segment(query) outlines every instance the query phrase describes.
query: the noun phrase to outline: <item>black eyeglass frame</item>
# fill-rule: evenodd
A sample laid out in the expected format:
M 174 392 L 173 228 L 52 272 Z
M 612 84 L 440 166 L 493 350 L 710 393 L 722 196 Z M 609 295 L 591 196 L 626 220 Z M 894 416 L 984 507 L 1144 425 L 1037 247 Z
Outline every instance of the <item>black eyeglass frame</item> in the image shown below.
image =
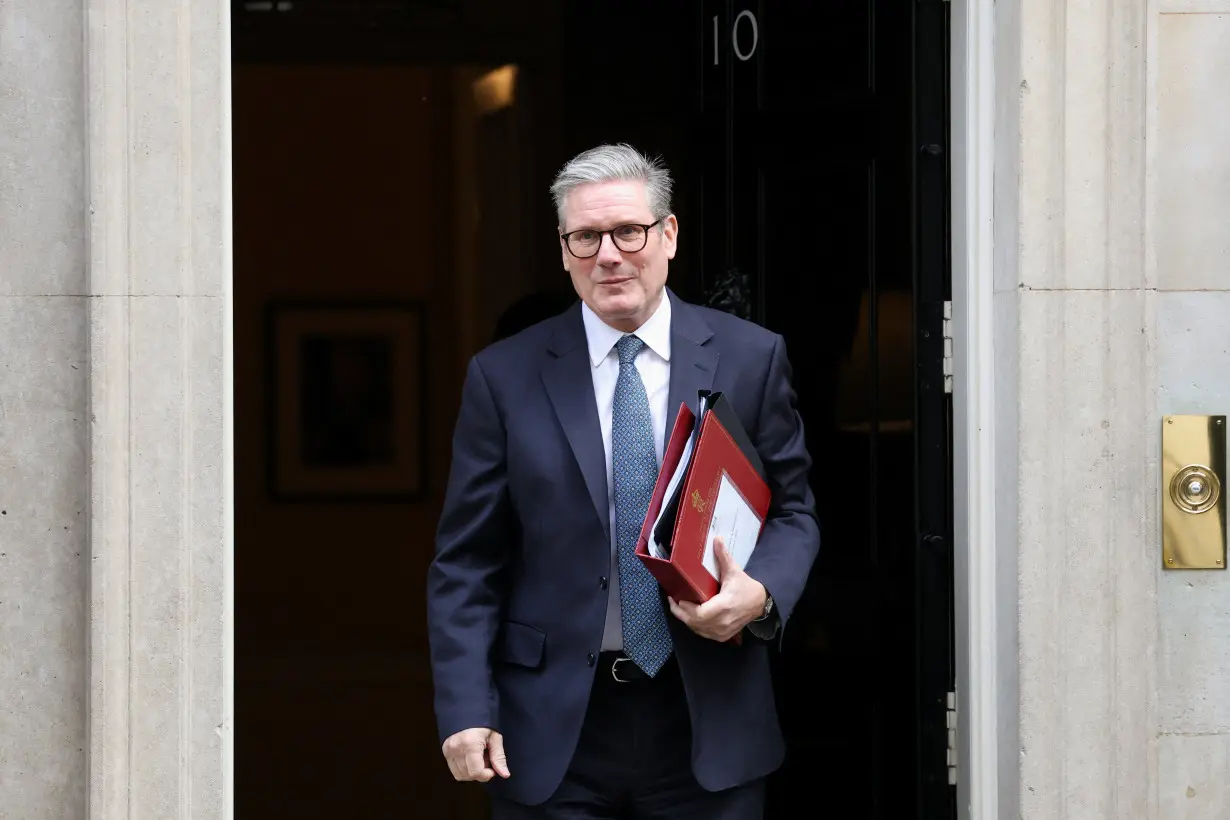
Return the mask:
M 625 253 L 635 253 L 644 249 L 647 244 L 650 229 L 658 226 L 663 220 L 661 218 L 650 224 L 630 223 L 625 223 L 608 230 L 601 231 L 590 228 L 581 228 L 560 235 L 568 252 L 578 259 L 587 259 L 597 255 L 601 249 L 603 236 L 610 235 L 613 243 L 617 249 Z M 643 229 L 644 240 L 641 246 L 632 251 L 621 246 L 614 236 L 614 232 L 626 227 L 637 227 Z M 573 249 L 568 238 L 579 232 L 592 232 L 598 234 L 598 242 L 593 253 L 582 256 Z

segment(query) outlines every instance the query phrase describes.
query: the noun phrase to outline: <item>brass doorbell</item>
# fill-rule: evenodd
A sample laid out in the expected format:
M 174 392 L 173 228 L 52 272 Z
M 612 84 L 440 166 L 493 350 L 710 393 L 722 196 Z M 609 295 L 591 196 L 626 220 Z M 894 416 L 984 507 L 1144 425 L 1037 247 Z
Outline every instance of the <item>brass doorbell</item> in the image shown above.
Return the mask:
M 1206 415 L 1164 416 L 1162 434 L 1162 482 L 1163 566 L 1167 569 L 1226 569 L 1226 417 Z

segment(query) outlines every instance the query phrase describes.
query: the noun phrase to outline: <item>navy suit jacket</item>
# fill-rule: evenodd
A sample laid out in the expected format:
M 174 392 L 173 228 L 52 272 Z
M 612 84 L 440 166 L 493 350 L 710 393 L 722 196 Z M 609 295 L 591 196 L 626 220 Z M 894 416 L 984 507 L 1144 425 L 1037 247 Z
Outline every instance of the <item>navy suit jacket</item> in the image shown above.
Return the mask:
M 485 349 L 469 362 L 453 444 L 451 472 L 427 584 L 428 625 L 440 741 L 467 728 L 490 727 L 503 734 L 511 778 L 490 783 L 491 792 L 528 805 L 544 802 L 560 784 L 578 741 L 604 630 L 611 556 L 605 461 L 580 304 Z M 783 340 L 778 335 L 731 315 L 682 302 L 668 290 L 672 311 L 668 426 L 684 401 L 694 407 L 700 388 L 724 391 L 765 463 L 773 493 L 769 519 L 745 571 L 768 588 L 784 628 L 801 593 L 820 544 L 808 474 L 810 465 Z M 768 645 L 745 634 L 742 646 L 722 644 L 697 636 L 667 613 L 693 726 L 693 769 L 701 786 L 714 791 L 751 781 L 778 768 L 785 754 L 770 677 Z

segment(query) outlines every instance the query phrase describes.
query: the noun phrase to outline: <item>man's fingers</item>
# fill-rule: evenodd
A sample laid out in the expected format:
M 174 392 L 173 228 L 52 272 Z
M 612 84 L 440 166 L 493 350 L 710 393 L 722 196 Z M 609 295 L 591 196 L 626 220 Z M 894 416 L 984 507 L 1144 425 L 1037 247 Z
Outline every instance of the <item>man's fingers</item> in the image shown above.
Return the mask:
M 442 746 L 442 752 L 451 773 L 456 780 L 464 780 L 468 779 L 464 771 L 464 764 L 463 745 L 461 741 L 461 733 L 448 737 Z
M 702 621 L 719 619 L 730 609 L 730 596 L 720 591 L 715 595 L 694 609 L 695 619 Z
M 465 750 L 464 768 L 468 778 L 482 782 L 489 781 L 495 772 L 486 766 L 484 758 L 485 747 L 482 743 L 468 745 Z
M 459 781 L 469 781 L 471 778 L 466 769 L 466 759 L 463 751 L 459 749 L 446 752 L 445 758 L 450 771 L 454 778 Z
M 487 782 L 497 775 L 497 769 L 502 777 L 508 777 L 508 771 L 505 759 L 502 736 L 486 728 L 475 728 L 459 732 L 449 737 L 443 745 L 442 750 L 450 771 L 456 780 Z
M 691 625 L 709 625 L 709 622 L 719 619 L 728 608 L 728 599 L 720 593 L 700 604 L 684 601 L 677 602 L 669 600 L 671 611 L 678 618 L 685 623 Z
M 490 762 L 495 773 L 504 778 L 508 778 L 511 775 L 508 768 L 501 734 L 493 731 L 488 740 L 488 750 Z
M 697 611 L 697 605 L 691 602 L 685 601 L 676 601 L 672 598 L 668 598 L 668 602 L 672 613 L 680 620 L 687 624 L 694 619 Z
M 723 643 L 739 631 L 731 623 L 731 604 L 730 595 L 721 592 L 700 605 L 685 601 L 676 601 L 668 596 L 668 604 L 673 615 L 700 636 Z

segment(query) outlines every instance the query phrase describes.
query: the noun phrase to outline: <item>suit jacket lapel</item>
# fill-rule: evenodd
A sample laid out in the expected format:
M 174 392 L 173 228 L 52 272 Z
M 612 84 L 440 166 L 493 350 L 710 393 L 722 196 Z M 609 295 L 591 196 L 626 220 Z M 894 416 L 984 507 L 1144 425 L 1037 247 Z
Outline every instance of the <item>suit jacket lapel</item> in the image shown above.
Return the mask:
M 692 410 L 696 410 L 698 390 L 711 389 L 719 358 L 717 351 L 706 344 L 713 334 L 699 311 L 676 297 L 668 289 L 667 294 L 672 300 L 670 385 L 666 421 L 668 436 L 681 404 L 686 403 Z
M 609 507 L 606 480 L 606 463 L 583 324 L 578 306 L 558 318 L 549 347 L 552 357 L 544 368 L 542 376 L 549 397 L 578 464 L 601 525 L 601 531 L 609 538 Z

